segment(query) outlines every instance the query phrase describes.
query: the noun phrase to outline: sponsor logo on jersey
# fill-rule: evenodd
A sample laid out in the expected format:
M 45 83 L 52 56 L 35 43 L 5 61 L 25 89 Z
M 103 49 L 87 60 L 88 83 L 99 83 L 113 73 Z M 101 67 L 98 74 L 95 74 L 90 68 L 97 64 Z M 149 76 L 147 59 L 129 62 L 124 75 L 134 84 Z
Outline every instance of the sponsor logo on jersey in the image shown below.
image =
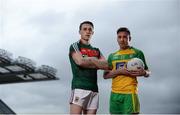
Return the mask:
M 124 67 L 126 63 L 124 62 L 117 62 L 116 65 L 116 69 L 123 68 Z
M 81 48 L 80 51 L 83 56 L 86 57 L 86 56 L 91 57 L 98 57 L 99 56 L 99 52 L 96 50 L 85 48 Z

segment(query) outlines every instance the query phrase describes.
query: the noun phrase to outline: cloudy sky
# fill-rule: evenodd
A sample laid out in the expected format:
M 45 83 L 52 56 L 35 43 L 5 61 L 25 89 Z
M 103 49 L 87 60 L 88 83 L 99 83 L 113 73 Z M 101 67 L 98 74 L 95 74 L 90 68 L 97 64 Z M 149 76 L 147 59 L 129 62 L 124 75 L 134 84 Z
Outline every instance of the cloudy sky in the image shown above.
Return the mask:
M 69 105 L 68 105 L 72 75 L 68 55 L 69 45 L 79 39 L 78 28 L 80 23 L 85 20 L 89 20 L 93 22 L 95 26 L 95 33 L 91 41 L 92 45 L 100 48 L 105 57 L 119 48 L 116 39 L 116 31 L 119 27 L 124 26 L 128 27 L 132 34 L 132 38 L 131 45 L 140 49 L 143 50 L 146 57 L 146 60 L 152 73 L 151 77 L 147 78 L 138 78 L 139 82 L 139 94 L 141 105 L 141 113 L 180 113 L 180 92 L 179 77 L 180 73 L 179 69 L 180 63 L 179 59 L 180 57 L 178 44 L 180 45 L 180 0 L 0 0 L 0 48 L 7 50 L 13 53 L 13 57 L 22 56 L 27 57 L 37 62 L 37 66 L 44 64 L 55 67 L 58 71 L 57 76 L 61 79 L 57 81 L 52 81 L 29 83 L 24 83 L 0 85 L 0 98 L 7 104 L 17 113 L 69 113 Z M 98 72 L 99 77 L 98 81 L 100 94 L 100 107 L 97 113 L 108 113 L 108 108 L 109 96 L 111 89 L 111 80 L 104 80 L 102 77 L 102 71 Z

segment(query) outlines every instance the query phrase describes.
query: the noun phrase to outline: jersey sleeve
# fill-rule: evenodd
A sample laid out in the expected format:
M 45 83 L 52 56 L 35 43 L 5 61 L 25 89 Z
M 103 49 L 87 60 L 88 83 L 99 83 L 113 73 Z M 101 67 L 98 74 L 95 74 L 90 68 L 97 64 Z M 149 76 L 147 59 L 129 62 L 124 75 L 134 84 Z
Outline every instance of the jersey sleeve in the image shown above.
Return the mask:
M 109 68 L 112 68 L 112 56 L 114 55 L 110 54 L 108 57 L 108 64 Z
M 148 70 L 148 66 L 147 66 L 144 54 L 142 51 L 139 51 L 138 55 L 138 59 L 139 58 L 144 62 L 145 70 Z
M 78 45 L 75 43 L 74 43 L 70 45 L 69 51 L 69 55 L 70 57 L 72 53 L 75 52 L 80 52 L 79 49 Z
M 75 51 L 73 47 L 71 46 L 73 45 L 70 45 L 69 52 L 69 56 L 71 56 L 71 54 Z
M 101 57 L 105 57 L 104 56 L 98 47 L 97 49 L 99 53 L 98 59 L 100 59 Z

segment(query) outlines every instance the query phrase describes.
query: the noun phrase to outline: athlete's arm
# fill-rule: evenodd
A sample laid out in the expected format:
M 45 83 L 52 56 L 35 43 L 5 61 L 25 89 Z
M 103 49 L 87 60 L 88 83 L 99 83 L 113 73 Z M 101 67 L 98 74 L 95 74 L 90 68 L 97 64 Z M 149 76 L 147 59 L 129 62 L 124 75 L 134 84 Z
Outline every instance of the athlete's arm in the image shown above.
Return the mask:
M 108 70 L 108 63 L 105 59 L 104 56 L 101 56 L 100 59 L 94 58 L 93 60 L 92 58 L 92 63 L 94 63 L 97 68 L 105 70 Z
M 92 62 L 92 61 L 94 57 L 84 57 L 80 54 L 82 53 L 77 52 L 73 52 L 72 55 L 72 57 L 76 64 L 82 67 L 89 68 L 97 68 L 95 64 L 93 63 Z
M 131 75 L 132 76 L 136 77 L 140 77 L 144 76 L 145 77 L 149 77 L 150 75 L 150 71 L 149 70 L 139 69 L 141 70 L 134 71 L 130 71 Z
M 104 76 L 103 74 L 104 79 L 113 78 L 119 75 L 125 75 L 133 77 L 140 77 L 144 76 L 145 77 L 149 77 L 150 73 L 150 71 L 148 70 L 141 69 L 137 71 L 129 71 L 125 68 L 120 68 L 122 69 L 112 70 L 105 70 L 104 72 Z
M 105 70 L 104 72 L 104 76 L 103 74 L 104 79 L 113 78 L 119 75 L 125 75 L 129 76 L 131 73 L 125 68 L 119 68 L 121 69 L 113 70 Z

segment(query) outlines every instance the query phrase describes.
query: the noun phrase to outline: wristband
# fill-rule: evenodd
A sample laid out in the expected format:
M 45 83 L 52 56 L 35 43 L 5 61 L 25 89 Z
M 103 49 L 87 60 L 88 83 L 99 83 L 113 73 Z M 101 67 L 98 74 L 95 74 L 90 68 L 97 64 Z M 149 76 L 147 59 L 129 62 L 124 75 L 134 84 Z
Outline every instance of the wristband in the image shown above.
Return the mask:
M 145 71 L 146 75 L 145 73 L 145 77 L 148 77 L 149 76 L 151 72 L 149 71 Z

